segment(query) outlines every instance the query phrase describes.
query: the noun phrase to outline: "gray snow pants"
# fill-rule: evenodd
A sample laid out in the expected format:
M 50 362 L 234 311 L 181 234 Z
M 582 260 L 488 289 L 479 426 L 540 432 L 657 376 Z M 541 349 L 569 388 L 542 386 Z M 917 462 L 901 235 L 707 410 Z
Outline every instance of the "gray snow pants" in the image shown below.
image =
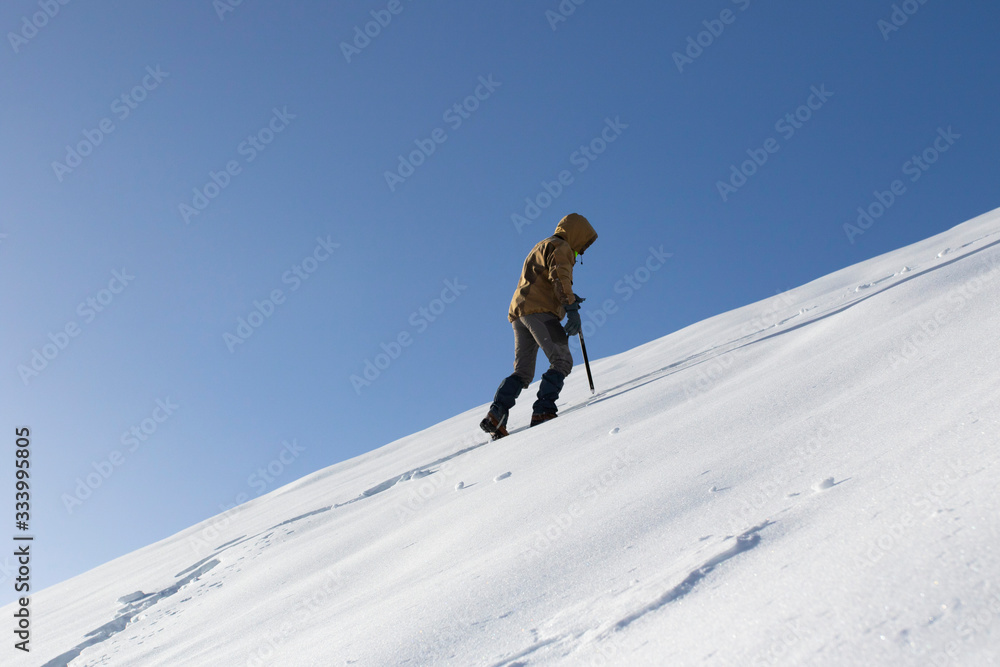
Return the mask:
M 550 367 L 564 376 L 568 376 L 573 366 L 573 360 L 569 346 L 568 338 L 558 318 L 549 312 L 525 315 L 512 323 L 515 341 L 514 374 L 518 376 L 526 388 L 534 379 L 537 354 L 540 347 L 550 362 Z

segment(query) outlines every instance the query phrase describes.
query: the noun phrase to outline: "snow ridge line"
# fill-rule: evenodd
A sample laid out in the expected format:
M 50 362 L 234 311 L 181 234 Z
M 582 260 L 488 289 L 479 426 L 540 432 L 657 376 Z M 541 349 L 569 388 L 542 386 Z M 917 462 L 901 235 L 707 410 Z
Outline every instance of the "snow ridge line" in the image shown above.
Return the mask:
M 593 398 L 582 404 L 565 409 L 563 414 L 618 396 L 675 373 L 718 358 L 723 355 L 760 343 L 805 327 L 843 312 L 867 300 L 880 295 L 896 287 L 1000 245 L 1000 238 L 952 259 L 913 273 L 876 291 L 872 292 L 826 312 L 782 330 L 754 338 L 768 329 L 763 329 L 740 337 L 697 353 L 669 365 L 600 392 Z M 870 283 L 866 286 L 871 287 L 894 276 Z M 973 241 L 962 246 L 966 247 L 977 241 Z M 778 324 L 784 324 L 787 319 Z
M 878 290 L 812 319 L 795 325 L 781 331 L 766 335 L 756 340 L 733 349 L 732 351 L 779 336 L 841 313 L 869 299 L 883 294 L 888 291 L 901 285 L 966 259 L 986 250 L 1000 245 L 1000 238 L 981 247 L 949 260 L 916 272 Z M 872 286 L 883 281 L 877 281 L 868 285 Z
M 608 628 L 596 635 L 595 640 L 605 640 L 640 619 L 687 595 L 719 565 L 758 546 L 761 541 L 760 531 L 776 523 L 766 519 L 764 522 L 747 530 L 735 537 L 735 542 L 732 546 L 710 558 L 690 572 L 680 583 L 666 591 L 653 601 L 632 612 L 615 622 Z M 530 646 L 497 662 L 492 663 L 489 667 L 526 667 L 529 663 L 521 660 L 543 649 L 577 639 L 585 634 L 566 633 L 543 639 L 539 638 Z
M 103 642 L 126 629 L 137 616 L 163 599 L 174 595 L 187 585 L 195 581 L 220 563 L 216 558 L 207 562 L 183 579 L 156 593 L 142 596 L 127 604 L 115 619 L 86 634 L 90 638 L 46 663 L 41 667 L 68 667 L 69 663 L 80 655 L 83 651 L 89 647 Z
M 175 577 L 183 579 L 156 593 L 144 594 L 138 592 L 121 597 L 118 602 L 127 603 L 116 618 L 86 635 L 89 639 L 47 662 L 41 667 L 66 667 L 88 647 L 103 642 L 122 631 L 141 613 L 165 598 L 173 595 L 220 564 L 219 555 L 230 548 L 264 535 L 269 536 L 275 529 L 323 512 L 331 510 L 333 506 L 326 506 L 284 521 L 255 535 L 236 538 L 217 547 L 214 553 L 179 572 Z
M 490 667 L 525 667 L 528 663 L 519 660 L 544 648 L 564 641 L 567 637 L 555 637 L 539 641 L 527 648 L 515 654 L 490 665 Z
M 343 503 L 334 504 L 333 509 L 339 508 L 360 501 L 387 490 L 400 482 L 409 480 L 415 477 L 427 476 L 419 473 L 433 474 L 438 471 L 430 469 L 486 445 L 489 441 L 481 442 L 462 449 L 429 463 L 395 476 L 364 491 L 356 497 Z
M 225 543 L 217 547 L 213 553 L 177 574 L 175 577 L 179 577 L 202 566 L 202 564 L 207 562 L 215 558 L 225 551 L 235 546 L 263 536 L 268 537 L 278 528 L 298 521 L 333 509 L 333 506 L 328 506 L 310 511 L 279 523 L 269 528 L 250 536 L 244 536 Z
M 733 546 L 706 561 L 700 566 L 691 571 L 684 580 L 664 593 L 660 597 L 616 622 L 603 636 L 607 637 L 612 633 L 622 630 L 637 620 L 690 593 L 700 581 L 706 577 L 720 564 L 756 547 L 760 542 L 761 538 L 759 532 L 775 522 L 767 521 L 748 530 L 736 537 L 736 541 Z

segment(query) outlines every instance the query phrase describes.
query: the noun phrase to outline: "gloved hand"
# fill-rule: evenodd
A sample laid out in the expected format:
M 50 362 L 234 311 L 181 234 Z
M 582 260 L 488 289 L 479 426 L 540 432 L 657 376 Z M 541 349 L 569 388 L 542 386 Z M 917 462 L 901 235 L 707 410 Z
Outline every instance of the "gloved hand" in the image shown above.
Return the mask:
M 567 321 L 564 327 L 567 336 L 574 336 L 580 333 L 582 326 L 579 312 L 581 303 L 586 299 L 579 296 L 574 293 L 575 300 L 573 304 L 568 305 L 564 308 L 567 312 Z
M 581 317 L 580 319 L 579 308 L 567 311 L 567 321 L 564 327 L 567 336 L 571 337 L 579 334 L 582 328 Z

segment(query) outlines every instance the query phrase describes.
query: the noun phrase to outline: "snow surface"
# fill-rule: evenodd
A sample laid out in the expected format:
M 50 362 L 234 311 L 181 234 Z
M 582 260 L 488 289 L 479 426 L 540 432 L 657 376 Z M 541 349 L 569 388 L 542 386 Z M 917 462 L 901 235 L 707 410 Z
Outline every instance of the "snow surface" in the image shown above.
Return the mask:
M 568 379 L 558 420 L 527 431 L 531 399 L 525 397 L 511 415 L 512 437 L 490 444 L 477 426 L 485 405 L 354 459 L 329 467 L 171 537 L 34 595 L 33 665 L 324 665 L 1000 665 L 1000 521 L 997 437 L 1000 420 L 1000 210 L 927 240 L 848 268 L 771 299 L 715 317 L 592 366 L 599 393 L 591 398 L 583 372 Z

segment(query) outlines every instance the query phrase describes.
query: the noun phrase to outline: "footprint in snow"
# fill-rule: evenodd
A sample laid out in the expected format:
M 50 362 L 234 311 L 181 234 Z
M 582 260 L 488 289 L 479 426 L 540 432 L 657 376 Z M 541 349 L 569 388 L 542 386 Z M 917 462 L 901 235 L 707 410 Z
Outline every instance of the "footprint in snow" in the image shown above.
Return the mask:
M 618 427 L 614 427 L 609 433 L 609 435 L 615 435 L 619 433 L 620 432 L 620 428 Z
M 494 482 L 498 482 L 508 478 L 512 475 L 512 473 L 508 471 L 497 476 L 494 480 Z
M 461 490 L 465 488 L 465 486 L 464 481 L 459 481 L 456 485 L 455 490 Z

